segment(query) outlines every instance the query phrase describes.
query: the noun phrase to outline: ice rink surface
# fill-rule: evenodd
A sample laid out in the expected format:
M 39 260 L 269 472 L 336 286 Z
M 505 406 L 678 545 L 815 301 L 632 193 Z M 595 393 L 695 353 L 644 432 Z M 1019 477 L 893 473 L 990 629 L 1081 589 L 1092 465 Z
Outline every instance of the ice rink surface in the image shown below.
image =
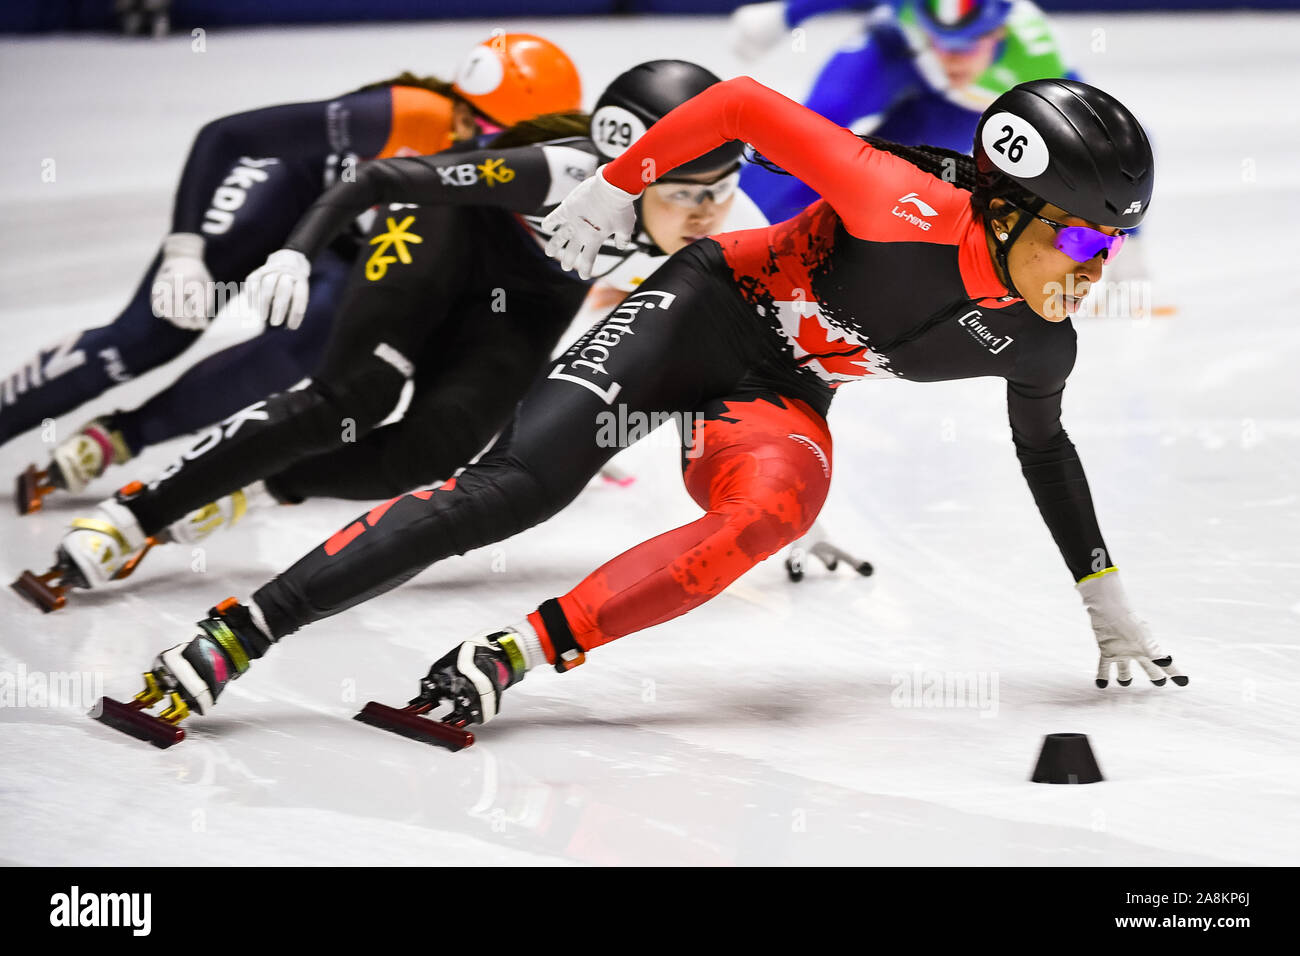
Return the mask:
M 1071 580 L 1018 472 L 999 379 L 947 383 L 867 382 L 843 388 L 832 412 L 837 476 L 822 521 L 878 569 L 871 579 L 815 567 L 795 586 L 773 558 L 701 610 L 600 650 L 570 675 L 534 671 L 470 750 L 452 755 L 349 720 L 367 699 L 404 703 L 433 659 L 476 631 L 515 620 L 624 548 L 697 515 L 678 478 L 672 441 L 658 434 L 617 459 L 638 478 L 629 489 L 596 483 L 566 513 L 514 540 L 443 563 L 390 594 L 288 638 L 227 691 L 213 716 L 188 720 L 189 740 L 162 752 L 88 721 L 79 706 L 0 706 L 0 861 L 23 864 L 529 864 L 533 863 L 1178 864 L 1296 864 L 1300 839 L 1300 486 L 1300 239 L 1298 17 L 1241 15 L 1062 17 L 1058 22 L 1082 76 L 1120 96 L 1151 129 L 1160 169 L 1144 242 L 1165 316 L 1145 319 L 1077 319 L 1080 357 L 1066 394 L 1065 421 L 1088 472 L 1101 523 L 1135 605 L 1192 680 L 1189 687 L 1093 687 L 1096 646 Z M 746 70 L 727 53 L 723 19 L 473 22 L 208 33 L 201 54 L 186 35 L 158 42 L 66 37 L 1 40 L 0 297 L 5 373 L 43 344 L 117 314 L 168 226 L 171 193 L 191 137 L 205 119 L 274 102 L 325 98 L 405 69 L 447 75 L 464 50 L 496 27 L 541 32 L 564 45 L 583 69 L 588 100 L 635 58 L 693 58 L 725 76 L 745 71 L 797 98 L 856 19 L 833 17 L 808 24 L 806 53 L 778 51 Z M 109 695 L 128 697 L 157 651 L 193 636 L 193 622 L 222 597 L 249 593 L 363 509 L 354 503 L 314 503 L 260 515 L 197 554 L 177 546 L 157 550 L 132 580 L 44 617 L 7 590 L 0 597 L 0 674 L 85 673 Z M 148 478 L 179 451 L 175 444 L 113 471 L 81 496 L 52 499 L 44 513 L 19 520 L 5 501 L 3 575 L 47 566 L 65 523 L 129 478 Z M 1088 733 L 1107 781 L 1077 788 L 1027 782 L 1044 733 Z M 169 365 L 65 417 L 61 430 L 151 393 L 179 370 Z M 914 685 L 970 675 L 987 695 L 955 699 L 970 706 L 904 706 Z M 35 432 L 0 449 L 0 478 L 49 453 Z M 183 362 L 247 333 L 227 316 Z M 56 182 L 40 178 L 46 158 L 57 161 Z

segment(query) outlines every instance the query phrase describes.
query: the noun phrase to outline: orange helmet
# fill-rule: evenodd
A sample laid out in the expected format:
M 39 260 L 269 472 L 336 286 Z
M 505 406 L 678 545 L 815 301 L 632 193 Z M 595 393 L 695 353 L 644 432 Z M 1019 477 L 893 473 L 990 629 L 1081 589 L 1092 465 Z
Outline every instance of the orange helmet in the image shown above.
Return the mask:
M 490 39 L 473 48 L 457 70 L 453 85 L 454 91 L 481 113 L 498 124 L 508 126 L 547 113 L 580 110 L 581 88 L 578 72 L 569 57 L 556 45 L 538 36 L 519 33 L 497 33 Z

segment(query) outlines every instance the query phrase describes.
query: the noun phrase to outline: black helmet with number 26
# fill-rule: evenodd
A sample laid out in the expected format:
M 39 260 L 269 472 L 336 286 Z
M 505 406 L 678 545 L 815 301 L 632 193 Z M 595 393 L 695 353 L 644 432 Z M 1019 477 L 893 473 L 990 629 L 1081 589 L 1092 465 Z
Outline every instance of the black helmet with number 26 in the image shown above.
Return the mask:
M 981 178 L 1000 173 L 1033 195 L 1075 216 L 1100 225 L 1130 229 L 1142 221 L 1152 196 L 1154 165 L 1150 143 L 1140 123 L 1124 105 L 1102 90 L 1077 81 L 1062 79 L 1042 79 L 1019 84 L 997 98 L 983 114 L 975 133 L 974 153 Z

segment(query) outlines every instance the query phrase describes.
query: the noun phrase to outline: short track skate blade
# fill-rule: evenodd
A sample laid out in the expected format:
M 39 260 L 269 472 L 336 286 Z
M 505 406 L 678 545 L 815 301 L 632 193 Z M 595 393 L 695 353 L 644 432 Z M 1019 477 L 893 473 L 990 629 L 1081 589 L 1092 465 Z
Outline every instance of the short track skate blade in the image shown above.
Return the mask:
M 95 719 L 121 732 L 162 749 L 170 747 L 184 739 L 186 735 L 184 729 L 146 712 L 139 705 L 125 703 L 103 696 L 97 706 L 98 714 L 92 713 Z
M 423 711 L 413 706 L 397 709 L 372 701 L 367 703 L 353 719 L 415 740 L 458 751 L 473 744 L 475 739 L 473 733 L 446 723 L 418 715 Z
M 49 583 L 59 574 L 56 569 L 41 575 L 37 575 L 30 571 L 24 571 L 10 586 L 15 591 L 33 604 L 43 612 L 48 613 L 62 608 L 66 605 L 65 586 Z
M 817 556 L 831 572 L 836 570 L 840 561 L 847 563 L 859 574 L 863 576 L 871 576 L 874 572 L 874 568 L 870 562 L 858 559 L 842 549 L 826 541 L 822 541 L 812 546 L 811 553 Z
M 30 465 L 16 478 L 15 491 L 15 505 L 20 516 L 42 510 L 44 497 L 54 491 L 54 485 L 50 482 L 48 471 L 38 470 L 35 465 Z

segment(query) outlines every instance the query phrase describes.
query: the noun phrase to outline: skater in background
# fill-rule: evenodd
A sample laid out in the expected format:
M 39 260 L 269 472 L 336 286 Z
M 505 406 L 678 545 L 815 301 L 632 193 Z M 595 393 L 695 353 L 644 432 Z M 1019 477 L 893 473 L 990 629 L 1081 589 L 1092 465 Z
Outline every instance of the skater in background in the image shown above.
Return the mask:
M 275 106 L 225 117 L 206 124 L 194 140 L 175 197 L 171 232 L 125 310 L 108 325 L 75 334 L 37 354 L 4 381 L 0 399 L 0 444 L 178 356 L 197 340 L 223 303 L 217 290 L 232 288 L 283 243 L 295 223 L 332 182 L 353 177 L 359 159 L 431 154 L 543 114 L 579 110 L 581 103 L 580 77 L 567 55 L 550 41 L 527 34 L 503 34 L 472 48 L 451 82 L 405 74 L 331 100 Z M 140 407 L 97 418 L 57 445 L 44 475 L 32 469 L 20 480 L 19 511 L 34 510 L 54 487 L 78 492 L 110 465 L 124 463 L 146 447 L 221 420 L 259 397 L 292 385 L 318 366 L 328 340 L 332 316 L 357 253 L 357 236 L 341 233 L 318 256 L 313 273 L 312 317 L 300 335 L 262 335 L 206 358 Z
M 1060 47 L 1043 13 L 1030 0 L 898 0 L 892 5 L 880 5 L 868 17 L 860 40 L 836 53 L 821 70 L 806 101 L 807 107 L 841 126 L 906 145 L 927 144 L 967 153 L 980 116 L 993 100 L 1018 83 L 1041 78 L 1079 78 L 1067 68 Z M 753 59 L 774 47 L 795 27 L 814 15 L 851 6 L 842 0 L 775 0 L 738 7 L 731 22 L 733 48 L 744 58 Z M 799 178 L 778 176 L 757 165 L 747 167 L 741 184 L 773 223 L 792 217 L 817 198 L 815 191 Z
M 669 60 L 640 64 L 615 79 L 599 98 L 593 116 L 545 116 L 508 130 L 483 149 L 377 162 L 360 167 L 355 182 L 337 184 L 312 206 L 281 249 L 248 282 L 259 287 L 269 323 L 297 329 L 312 322 L 307 295 L 313 260 L 361 209 L 400 199 L 420 204 L 381 211 L 370 239 L 371 256 L 358 262 L 343 296 L 325 358 L 306 387 L 269 396 L 214 427 L 156 480 L 103 503 L 93 517 L 74 520 L 57 557 L 66 585 L 98 587 L 133 565 L 150 538 L 191 543 L 238 520 L 251 507 L 323 496 L 368 500 L 387 498 L 452 477 L 505 426 L 513 409 L 582 305 L 589 286 L 544 256 L 540 219 L 602 162 L 615 158 L 669 110 L 718 81 L 718 77 L 695 64 Z M 595 269 L 624 291 L 638 288 L 671 253 L 711 233 L 766 224 L 757 210 L 737 189 L 742 143 L 729 143 L 680 168 L 645 192 L 630 242 L 605 247 Z M 393 411 L 408 381 L 414 384 L 410 404 L 399 421 L 378 427 Z
M 630 238 L 647 170 L 660 178 L 735 139 L 745 141 L 826 197 L 789 222 L 697 241 L 676 254 L 654 277 L 566 352 L 556 370 L 532 383 L 507 433 L 484 457 L 439 489 L 402 496 L 362 515 L 242 604 L 232 598 L 211 609 L 197 638 L 163 652 L 146 678 L 149 701 L 172 693 L 171 718 L 209 710 L 224 688 L 284 636 L 399 585 L 437 560 L 507 538 L 558 514 L 613 452 L 598 439 L 599 415 L 617 400 L 623 410 L 685 415 L 684 482 L 705 513 L 614 558 L 572 589 L 514 623 L 463 642 L 431 666 L 413 706 L 450 705 L 451 723 L 487 722 L 499 713 L 501 694 L 540 665 L 567 671 L 604 643 L 680 616 L 703 603 L 810 527 L 829 490 L 833 447 L 825 416 L 837 387 L 859 379 L 896 377 L 923 382 L 985 376 L 1004 378 L 1013 445 L 1031 492 L 1089 614 L 1100 654 L 1096 682 L 1129 684 L 1135 659 L 1155 684 L 1188 682 L 1131 609 L 1100 531 L 1082 465 L 1060 419 L 1062 395 L 1077 352 L 1070 316 L 1148 210 L 1154 181 L 1153 157 L 1143 127 L 1121 103 L 1102 91 L 1074 81 L 1042 80 L 1019 85 L 991 104 L 976 133 L 975 157 L 860 138 L 746 77 L 714 85 L 665 118 L 568 197 L 543 223 L 554 232 L 547 250 L 588 276 L 606 242 Z M 911 194 L 919 204 L 900 207 L 897 197 Z

